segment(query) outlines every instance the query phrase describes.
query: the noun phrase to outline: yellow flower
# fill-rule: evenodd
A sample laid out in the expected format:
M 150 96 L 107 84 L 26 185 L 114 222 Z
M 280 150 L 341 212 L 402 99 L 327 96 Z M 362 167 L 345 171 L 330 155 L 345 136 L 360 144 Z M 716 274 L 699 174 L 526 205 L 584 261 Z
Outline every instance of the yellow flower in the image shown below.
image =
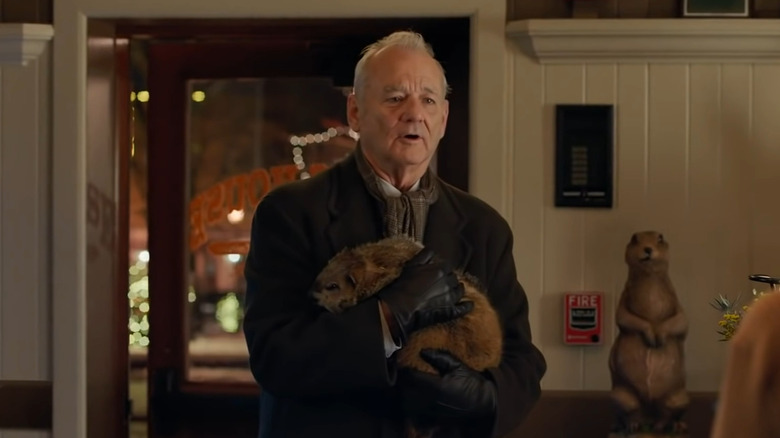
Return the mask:
M 739 295 L 733 302 L 725 295 L 719 295 L 710 305 L 721 312 L 721 319 L 717 322 L 720 329 L 716 332 L 722 336 L 721 341 L 726 341 L 734 336 L 744 313 L 749 310 L 749 303 L 737 308 L 737 303 L 740 299 Z M 753 301 L 758 299 L 766 292 L 758 292 L 754 289 L 752 292 L 754 298 Z

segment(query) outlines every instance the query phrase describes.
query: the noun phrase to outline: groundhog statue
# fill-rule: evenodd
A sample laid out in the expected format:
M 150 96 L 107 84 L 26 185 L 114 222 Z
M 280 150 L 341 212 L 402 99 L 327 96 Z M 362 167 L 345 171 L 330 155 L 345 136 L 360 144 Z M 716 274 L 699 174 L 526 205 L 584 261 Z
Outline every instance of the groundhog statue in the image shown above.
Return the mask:
M 609 360 L 612 383 L 612 398 L 618 410 L 617 432 L 685 433 L 686 426 L 680 419 L 690 401 L 685 388 L 684 343 L 688 327 L 687 319 L 679 302 L 668 273 L 668 244 L 661 233 L 652 231 L 634 233 L 625 250 L 625 260 L 628 266 L 628 278 L 619 300 L 616 317 L 619 334 L 613 344 Z
M 474 302 L 473 310 L 462 317 L 449 322 L 428 327 L 412 334 L 398 353 L 398 365 L 434 374 L 439 373 L 418 354 L 424 349 L 438 349 L 447 350 L 471 368 L 480 371 L 499 365 L 502 353 L 502 332 L 497 315 L 475 277 L 466 273 L 456 272 L 464 288 L 464 300 Z M 393 237 L 342 250 L 330 260 L 315 280 L 313 295 L 319 305 L 334 313 L 342 312 L 376 293 L 399 276 L 405 263 L 421 250 L 422 246 L 413 240 L 403 237 Z M 407 430 L 407 437 L 426 437 L 431 435 L 436 427 L 428 426 L 415 426 L 409 423 Z

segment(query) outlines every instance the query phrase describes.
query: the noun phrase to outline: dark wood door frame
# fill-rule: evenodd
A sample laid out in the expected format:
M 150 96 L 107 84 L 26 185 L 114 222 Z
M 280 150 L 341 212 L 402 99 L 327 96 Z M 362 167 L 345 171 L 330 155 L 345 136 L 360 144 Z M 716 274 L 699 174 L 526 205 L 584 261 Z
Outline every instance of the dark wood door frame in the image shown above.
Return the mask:
M 116 36 L 114 24 L 105 20 L 89 20 L 87 28 L 87 76 L 86 81 L 87 103 L 87 179 L 86 183 L 87 257 L 86 263 L 87 307 L 87 432 L 88 437 L 127 437 L 129 432 L 128 386 L 129 354 L 127 346 L 128 284 L 128 214 L 129 196 L 128 173 L 130 144 L 128 99 L 129 93 L 128 78 L 125 73 L 129 60 L 127 41 Z

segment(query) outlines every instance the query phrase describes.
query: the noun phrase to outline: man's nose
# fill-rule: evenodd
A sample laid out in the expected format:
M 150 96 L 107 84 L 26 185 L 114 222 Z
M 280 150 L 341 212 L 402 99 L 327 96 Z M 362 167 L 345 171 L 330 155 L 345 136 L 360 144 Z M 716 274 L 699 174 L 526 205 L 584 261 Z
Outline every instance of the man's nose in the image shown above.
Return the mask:
M 419 100 L 415 99 L 407 99 L 405 102 L 403 114 L 403 120 L 409 122 L 418 122 L 424 120 L 424 113 L 422 104 Z

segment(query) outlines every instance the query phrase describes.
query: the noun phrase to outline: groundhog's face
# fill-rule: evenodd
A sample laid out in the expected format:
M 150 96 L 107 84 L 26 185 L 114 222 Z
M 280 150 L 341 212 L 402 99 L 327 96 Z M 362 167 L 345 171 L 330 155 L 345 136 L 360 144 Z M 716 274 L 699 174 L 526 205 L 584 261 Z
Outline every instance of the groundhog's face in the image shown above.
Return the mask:
M 661 233 L 654 231 L 644 231 L 633 234 L 626 248 L 625 258 L 627 263 L 631 266 L 644 267 L 665 267 L 668 261 L 668 244 Z
M 357 287 L 357 276 L 364 263 L 349 251 L 343 251 L 331 259 L 315 280 L 313 287 L 312 294 L 319 305 L 334 313 L 338 313 L 356 304 L 358 300 Z

